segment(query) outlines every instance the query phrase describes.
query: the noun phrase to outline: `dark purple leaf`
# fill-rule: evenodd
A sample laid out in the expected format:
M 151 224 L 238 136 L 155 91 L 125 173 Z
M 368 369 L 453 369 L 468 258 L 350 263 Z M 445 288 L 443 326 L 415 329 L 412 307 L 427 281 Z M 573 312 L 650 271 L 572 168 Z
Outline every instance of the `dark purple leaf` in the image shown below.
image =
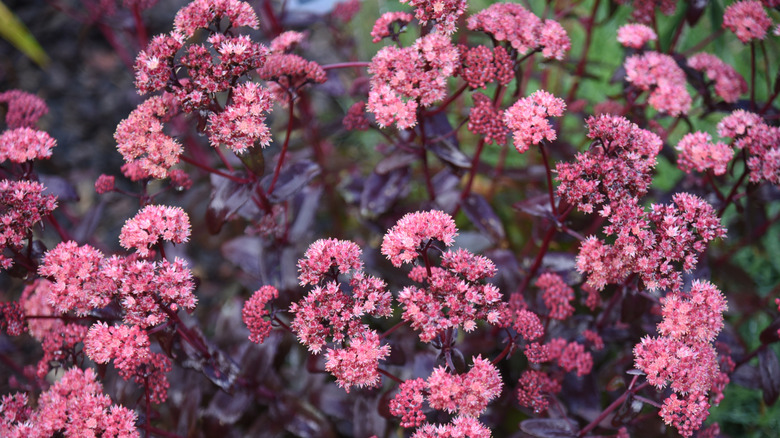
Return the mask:
M 224 243 L 221 247 L 221 252 L 225 259 L 238 266 L 246 273 L 258 279 L 266 278 L 268 274 L 264 271 L 266 267 L 263 263 L 264 257 L 264 250 L 262 238 L 254 236 L 240 236 Z
M 217 418 L 222 424 L 235 424 L 247 410 L 250 407 L 253 400 L 250 394 L 242 391 L 231 394 L 221 391 L 217 391 L 203 414 Z
M 68 202 L 77 201 L 80 199 L 74 186 L 69 182 L 63 178 L 58 176 L 44 175 L 39 175 L 39 181 L 45 188 L 42 194 L 52 195 L 56 196 L 59 202 Z
M 505 231 L 501 221 L 494 211 L 492 207 L 482 195 L 471 193 L 464 201 L 462 205 L 463 211 L 469 219 L 478 229 L 495 243 L 501 243 L 506 237 Z
M 576 269 L 576 256 L 570 253 L 556 252 L 549 252 L 543 256 L 542 266 L 545 271 L 552 271 L 557 273 L 570 283 L 574 283 L 579 281 L 579 278 L 571 278 L 571 274 L 573 274 Z
M 545 419 L 531 419 L 525 420 L 520 423 L 520 429 L 524 432 L 532 436 L 542 438 L 573 438 L 577 436 L 577 429 L 576 424 L 573 420 L 563 419 L 543 418 Z
M 206 223 L 210 233 L 215 234 L 219 233 L 224 223 L 228 220 L 245 204 L 251 199 L 252 193 L 252 186 L 249 184 L 240 184 L 229 179 L 212 173 L 210 177 L 212 188 L 211 195 L 206 215 Z M 243 178 L 244 174 L 234 173 L 236 177 Z
M 320 168 L 316 163 L 306 160 L 301 160 L 286 167 L 280 173 L 273 192 L 268 194 L 269 201 L 276 203 L 287 200 L 300 191 L 307 184 L 318 175 L 320 174 Z M 263 180 L 263 186 L 267 191 L 273 178 L 273 175 L 267 175 Z
M 767 328 L 762 331 L 760 335 L 760 339 L 763 344 L 770 344 L 778 341 L 778 330 L 780 330 L 780 318 L 776 318 Z
M 375 167 L 374 171 L 379 174 L 385 174 L 398 169 L 407 167 L 418 159 L 418 155 L 405 152 L 399 150 L 386 157 L 379 161 Z
M 538 195 L 513 204 L 513 208 L 517 209 L 532 216 L 546 218 L 552 218 L 552 210 L 549 201 L 549 195 Z
M 316 217 L 316 212 L 323 190 L 321 187 L 306 187 L 296 199 L 300 201 L 295 211 L 293 224 L 290 226 L 289 235 L 289 239 L 293 241 L 299 240 L 307 233 L 311 231 Z
M 467 169 L 471 167 L 471 162 L 468 156 L 464 153 L 449 139 L 442 139 L 442 140 L 428 145 L 428 150 L 435 154 L 439 158 L 443 161 L 453 166 L 464 169 Z
M 760 379 L 763 399 L 766 404 L 771 406 L 775 403 L 780 395 L 780 362 L 775 352 L 770 348 L 762 348 L 758 353 Z
M 756 390 L 761 389 L 760 383 L 761 377 L 757 366 L 747 363 L 745 363 L 738 367 L 731 375 L 731 382 L 737 385 L 750 389 Z
M 460 197 L 460 191 L 459 186 L 460 182 L 460 178 L 455 175 L 449 168 L 446 168 L 434 175 L 431 181 L 436 195 L 435 203 L 444 211 L 453 211 Z
M 378 408 L 378 394 L 372 398 L 369 398 L 369 394 L 361 394 L 353 404 L 353 415 L 352 419 L 353 427 L 353 437 L 368 437 L 381 435 L 385 427 L 386 420 L 379 415 Z
M 105 202 L 101 201 L 91 207 L 82 218 L 82 219 L 74 229 L 71 234 L 73 239 L 78 242 L 83 242 L 93 235 L 102 218 L 105 207 Z
M 375 217 L 388 211 L 396 201 L 400 197 L 404 196 L 408 191 L 411 175 L 408 167 L 396 169 L 386 174 L 379 174 L 374 172 L 366 179 L 361 196 L 361 214 L 367 217 Z

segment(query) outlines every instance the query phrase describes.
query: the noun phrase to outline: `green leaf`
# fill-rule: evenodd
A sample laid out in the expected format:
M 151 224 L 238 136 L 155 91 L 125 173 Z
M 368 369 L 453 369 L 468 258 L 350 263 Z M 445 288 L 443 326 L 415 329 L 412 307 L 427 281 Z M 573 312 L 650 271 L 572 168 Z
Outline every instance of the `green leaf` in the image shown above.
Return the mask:
M 26 27 L 7 7 L 2 0 L 0 0 L 0 37 L 8 41 L 32 60 L 41 67 L 44 68 L 50 61 L 48 56 L 34 37 Z

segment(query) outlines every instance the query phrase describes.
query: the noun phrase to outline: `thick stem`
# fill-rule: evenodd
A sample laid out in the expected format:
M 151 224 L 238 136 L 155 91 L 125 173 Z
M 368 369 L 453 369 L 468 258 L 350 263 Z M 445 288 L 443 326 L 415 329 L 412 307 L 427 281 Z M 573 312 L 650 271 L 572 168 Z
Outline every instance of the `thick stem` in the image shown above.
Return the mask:
M 756 110 L 756 103 L 755 99 L 756 87 L 756 57 L 755 42 L 751 41 L 751 72 L 750 95 L 750 105 L 751 109 Z
M 554 196 L 553 190 L 552 173 L 546 151 L 542 141 L 538 144 L 545 166 L 549 200 L 553 215 L 557 217 L 557 209 Z
M 463 202 L 470 194 L 479 163 L 480 157 L 484 147 L 484 138 L 479 138 L 474 156 L 472 160 L 467 182 L 460 194 L 459 201 L 456 205 L 454 210 L 451 216 L 456 216 Z
M 421 111 L 422 115 L 427 116 L 431 116 L 439 113 L 443 111 L 458 97 L 465 91 L 469 84 L 464 84 L 451 95 L 435 109 L 430 111 Z
M 434 201 L 436 197 L 435 190 L 433 186 L 427 155 L 427 144 L 424 121 L 424 117 L 422 114 L 418 114 L 421 143 L 421 156 L 424 176 L 427 190 L 431 201 Z
M 615 410 L 627 399 L 630 394 L 634 394 L 649 385 L 647 382 L 635 387 L 633 386 L 639 376 L 634 376 L 628 389 L 617 399 L 606 408 L 602 413 L 586 426 L 578 432 L 578 437 L 582 437 L 588 434 L 592 430 L 596 428 L 599 424 L 602 421 L 611 413 Z
M 381 368 L 377 368 L 377 371 L 381 374 L 400 384 L 404 382 L 404 381 L 392 374 L 385 370 Z
M 389 329 L 387 330 L 379 336 L 379 339 L 382 339 L 386 337 L 401 327 L 405 325 L 407 321 L 403 320 L 401 320 L 396 324 Z

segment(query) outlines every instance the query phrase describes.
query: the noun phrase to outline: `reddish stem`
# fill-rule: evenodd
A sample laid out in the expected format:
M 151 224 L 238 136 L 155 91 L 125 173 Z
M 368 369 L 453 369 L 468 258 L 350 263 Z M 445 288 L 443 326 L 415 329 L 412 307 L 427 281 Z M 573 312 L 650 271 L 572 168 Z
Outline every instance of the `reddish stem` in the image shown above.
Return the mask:
M 392 374 L 385 370 L 381 368 L 377 368 L 377 371 L 381 374 L 400 384 L 404 382 L 404 381 Z
M 214 168 L 210 167 L 184 155 L 180 155 L 180 159 L 185 162 L 197 167 L 209 173 L 213 173 L 228 179 L 239 184 L 245 184 L 251 181 L 247 179 L 237 177 Z
M 575 96 L 587 63 L 587 56 L 589 52 L 593 32 L 592 31 L 598 9 L 601 0 L 596 0 L 594 3 L 591 14 L 586 23 L 586 35 L 583 49 L 581 57 L 576 67 L 574 75 L 574 81 L 566 99 L 567 102 L 572 102 Z
M 469 84 L 464 84 L 451 95 L 434 110 L 426 111 L 421 111 L 421 114 L 425 116 L 431 116 L 439 113 L 443 111 L 458 97 L 465 91 Z
M 627 399 L 629 395 L 637 392 L 649 385 L 647 382 L 644 383 L 636 387 L 633 387 L 638 377 L 635 375 L 628 389 L 617 399 L 606 408 L 602 413 L 586 426 L 578 433 L 578 437 L 582 437 L 588 434 L 592 430 L 596 428 L 601 421 L 605 419 L 608 415 L 616 409 Z
M 557 209 L 554 196 L 553 190 L 552 173 L 546 151 L 544 147 L 543 142 L 539 142 L 538 146 L 540 150 L 545 167 L 548 190 L 549 200 L 551 208 L 553 215 L 557 217 Z
M 278 179 L 288 148 L 294 121 L 294 109 L 292 93 L 288 93 L 290 99 L 289 104 L 289 112 L 288 116 L 289 118 L 284 142 L 278 160 L 271 183 L 268 190 L 268 194 L 272 194 Z

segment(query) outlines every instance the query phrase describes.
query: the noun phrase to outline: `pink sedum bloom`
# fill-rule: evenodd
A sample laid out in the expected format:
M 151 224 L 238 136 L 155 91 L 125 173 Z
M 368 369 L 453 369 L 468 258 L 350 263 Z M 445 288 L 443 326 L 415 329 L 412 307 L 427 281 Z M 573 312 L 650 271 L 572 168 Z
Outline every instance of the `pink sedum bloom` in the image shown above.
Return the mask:
M 503 122 L 501 113 L 495 107 L 492 100 L 487 96 L 481 93 L 474 93 L 472 97 L 474 101 L 474 105 L 470 111 L 468 125 L 469 131 L 475 134 L 481 135 L 485 143 L 495 143 L 498 145 L 502 145 L 506 144 L 506 138 L 510 131 Z
M 565 283 L 560 275 L 552 273 L 543 273 L 536 281 L 535 285 L 543 291 L 542 296 L 546 306 L 549 310 L 549 317 L 559 320 L 567 320 L 574 312 L 574 308 L 570 303 L 574 298 L 574 292 L 572 288 Z
M 399 32 L 405 28 L 407 24 L 413 20 L 414 16 L 411 14 L 404 12 L 386 12 L 377 19 L 372 29 L 371 33 L 373 43 L 379 43 L 382 39 L 396 36 L 396 31 L 395 26 L 398 26 L 398 30 Z
M 380 346 L 380 340 L 378 334 L 372 330 L 366 330 L 351 337 L 347 348 L 328 349 L 325 356 L 326 360 L 325 369 L 336 377 L 338 385 L 348 393 L 351 386 L 366 387 L 374 387 L 379 385 L 381 381 L 378 371 L 378 361 L 386 358 L 390 353 L 390 345 Z
M 0 164 L 8 160 L 17 163 L 22 163 L 36 159 L 47 159 L 51 157 L 52 151 L 51 149 L 56 146 L 56 141 L 48 133 L 31 128 L 25 127 L 15 129 L 7 130 L 0 135 Z
M 544 336 L 544 328 L 537 314 L 527 309 L 516 310 L 513 327 L 518 334 L 519 334 L 527 341 L 533 341 Z
M 423 405 L 425 398 L 423 392 L 427 386 L 425 380 L 418 378 L 417 379 L 407 380 L 399 385 L 399 391 L 389 403 L 389 409 L 391 414 L 401 418 L 400 425 L 405 428 L 416 427 L 420 426 L 425 420 L 425 415 L 423 412 Z
M 175 31 L 187 37 L 192 37 L 199 28 L 207 28 L 215 19 L 224 17 L 228 19 L 233 28 L 241 27 L 245 26 L 256 29 L 259 25 L 258 19 L 253 9 L 248 3 L 237 0 L 194 0 L 177 12 L 174 22 Z
M 101 174 L 96 181 L 94 186 L 96 193 L 100 194 L 104 194 L 113 191 L 115 188 L 115 178 L 116 177 L 104 174 Z
M 533 370 L 526 370 L 518 381 L 517 392 L 518 403 L 522 406 L 530 408 L 537 414 L 545 411 L 549 405 L 549 398 L 561 390 L 560 384 L 551 378 L 544 372 Z
M 136 59 L 134 67 L 135 75 L 135 85 L 138 90 L 139 94 L 148 94 L 166 87 L 174 74 L 174 60 L 176 53 L 183 47 L 184 37 L 175 33 L 171 35 L 162 34 L 155 36 L 149 43 L 145 49 L 139 53 Z
M 500 395 L 502 386 L 501 376 L 497 368 L 488 360 L 478 356 L 473 359 L 473 366 L 467 373 L 456 375 L 451 374 L 441 367 L 436 368 L 427 381 L 429 393 L 428 398 L 429 405 L 435 409 L 444 410 L 466 416 L 477 417 L 484 412 L 489 402 Z
M 287 31 L 281 33 L 270 42 L 270 51 L 276 53 L 283 53 L 290 52 L 301 44 L 305 38 L 305 34 L 297 31 Z
M 676 147 L 679 152 L 677 164 L 679 168 L 689 174 L 693 170 L 704 172 L 710 169 L 716 175 L 721 175 L 725 174 L 728 164 L 733 156 L 733 149 L 724 143 L 711 143 L 712 139 L 709 134 L 701 132 L 687 133 L 680 141 Z
M 384 47 L 373 58 L 368 70 L 371 75 L 368 108 L 375 116 L 378 124 L 384 128 L 396 122 L 398 129 L 406 129 L 415 126 L 417 106 L 427 107 L 447 96 L 447 79 L 453 75 L 460 61 L 459 51 L 445 35 L 432 33 L 416 40 L 412 47 L 400 48 L 393 46 Z
M 148 99 L 131 112 L 128 118 L 120 122 L 114 135 L 118 150 L 128 164 L 133 163 L 137 166 L 134 180 L 145 178 L 155 178 L 162 179 L 166 177 L 168 169 L 178 163 L 182 149 L 181 145 L 172 138 L 162 132 L 164 123 L 176 110 L 176 105 L 173 96 L 168 93 L 161 96 L 155 96 Z
M 80 246 L 74 241 L 62 242 L 52 249 L 47 251 L 38 270 L 38 274 L 54 279 L 51 289 L 50 302 L 60 314 L 73 310 L 78 316 L 84 316 L 92 310 L 105 307 L 110 301 L 112 295 L 116 288 L 116 283 L 108 277 L 103 269 L 103 254 L 89 245 Z
M 150 247 L 161 241 L 169 241 L 175 243 L 182 243 L 189 240 L 191 229 L 188 215 L 179 207 L 175 207 L 155 205 L 147 205 L 132 218 L 127 220 L 120 233 L 119 239 L 122 246 L 128 249 L 136 249 L 140 256 L 145 257 L 150 254 Z
M 121 377 L 126 380 L 132 379 L 137 383 L 145 386 L 150 393 L 152 401 L 159 404 L 164 402 L 167 398 L 167 392 L 169 385 L 166 375 L 172 368 L 170 359 L 160 353 L 152 353 L 150 349 L 150 342 L 147 332 L 137 326 L 118 325 L 112 326 L 99 322 L 91 327 L 84 341 L 84 349 L 88 357 L 97 363 L 105 364 L 112 360 Z
M 464 13 L 467 7 L 467 0 L 401 0 L 401 3 L 406 3 L 415 8 L 415 15 L 420 24 L 424 25 L 431 21 L 435 22 L 433 26 L 435 30 L 444 34 L 449 35 L 455 32 L 456 28 L 455 24 L 460 16 Z
M 361 259 L 362 251 L 358 245 L 351 241 L 332 239 L 321 239 L 312 243 L 307 250 L 303 258 L 298 263 L 300 285 L 304 286 L 308 284 L 315 285 L 319 283 L 331 273 L 331 268 L 336 268 L 338 274 L 350 274 L 362 270 L 362 263 Z
M 264 317 L 271 316 L 266 309 L 267 303 L 278 297 L 278 291 L 274 286 L 266 285 L 255 291 L 251 298 L 244 304 L 242 311 L 242 320 L 248 328 L 250 332 L 249 340 L 254 343 L 261 344 L 268 336 L 272 328 L 271 321 Z
M 474 417 L 464 416 L 458 416 L 453 419 L 451 423 L 443 425 L 434 425 L 427 423 L 418 429 L 412 436 L 412 438 L 488 438 L 492 437 L 491 431 Z
M 621 26 L 618 30 L 617 41 L 624 46 L 636 49 L 642 49 L 647 42 L 657 40 L 657 35 L 653 29 L 643 24 L 628 24 Z
M 103 388 L 92 369 L 83 370 L 72 368 L 65 372 L 63 376 L 38 398 L 36 408 L 26 407 L 27 395 L 19 393 L 3 397 L 0 406 L 0 435 L 9 438 L 43 438 L 55 436 L 70 438 L 96 437 L 135 438 L 141 437 L 135 426 L 137 416 L 134 411 L 118 405 L 112 405 L 110 398 L 103 393 Z
M 671 116 L 677 116 L 688 112 L 692 103 L 692 99 L 686 88 L 686 79 L 684 71 L 680 68 L 671 56 L 655 52 L 646 52 L 646 53 L 629 57 L 624 64 L 626 72 L 626 80 L 642 90 L 650 91 L 649 104 L 659 112 L 667 113 Z
M 747 84 L 743 77 L 731 66 L 727 64 L 714 55 L 702 52 L 692 56 L 688 60 L 688 65 L 692 68 L 696 70 L 705 72 L 708 77 L 715 82 L 715 92 L 725 101 L 729 103 L 733 103 L 737 101 L 742 94 L 746 93 L 748 89 Z
M 271 137 L 269 129 L 265 122 L 265 114 L 270 112 L 272 105 L 271 95 L 267 90 L 252 82 L 245 82 L 233 88 L 233 101 L 225 107 L 224 111 L 210 114 L 209 119 L 208 135 L 211 145 L 216 148 L 222 143 L 238 154 L 242 153 L 251 148 L 258 142 L 263 148 L 271 143 Z
M 747 43 L 754 39 L 763 40 L 772 22 L 760 1 L 738 1 L 728 6 L 724 12 L 723 23 L 723 28 L 727 28 L 735 34 L 740 41 Z
M 32 128 L 42 116 L 48 113 L 49 109 L 45 102 L 37 96 L 20 90 L 10 90 L 0 93 L 0 102 L 7 104 L 8 108 L 5 117 L 5 121 L 8 129 L 28 128 Z
M 751 127 L 756 126 L 763 123 L 763 119 L 758 115 L 754 113 L 739 109 L 734 111 L 719 122 L 717 128 L 719 137 L 735 138 L 735 139 L 746 135 Z
M 723 327 L 723 314 L 728 308 L 725 298 L 714 284 L 704 281 L 694 280 L 689 293 L 672 293 L 661 299 L 663 320 L 658 326 L 658 331 L 662 335 L 678 339 L 688 340 L 692 343 L 697 342 L 713 342 Z
M 4 249 L 9 248 L 21 249 L 25 245 L 28 235 L 34 226 L 53 211 L 57 205 L 55 196 L 43 193 L 45 188 L 41 183 L 27 180 L 15 181 L 3 179 L 0 183 L 0 269 L 9 269 L 13 263 L 12 259 L 3 255 Z
M 539 31 L 538 42 L 542 49 L 542 56 L 547 59 L 563 60 L 566 53 L 571 49 L 571 42 L 565 29 L 556 21 L 547 19 L 543 24 Z
M 392 262 L 394 266 L 399 267 L 403 264 L 412 262 L 420 255 L 423 248 L 433 240 L 438 240 L 450 247 L 454 242 L 454 237 L 458 234 L 453 218 L 442 211 L 433 210 L 423 212 L 408 213 L 403 217 L 385 234 L 381 248 L 381 252 Z
M 543 90 L 538 90 L 528 97 L 519 100 L 504 113 L 504 120 L 508 128 L 513 131 L 515 146 L 519 153 L 524 153 L 533 144 L 539 144 L 544 140 L 553 141 L 557 139 L 557 134 L 547 119 L 552 116 L 561 117 L 566 106 L 563 100 Z

